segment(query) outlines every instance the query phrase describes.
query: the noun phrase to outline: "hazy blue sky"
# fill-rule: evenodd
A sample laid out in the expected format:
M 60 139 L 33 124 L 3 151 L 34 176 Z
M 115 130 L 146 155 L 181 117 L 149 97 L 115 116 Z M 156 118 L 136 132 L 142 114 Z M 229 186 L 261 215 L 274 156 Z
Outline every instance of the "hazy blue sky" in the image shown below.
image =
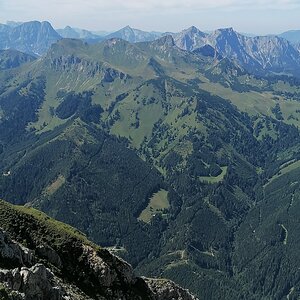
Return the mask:
M 202 30 L 208 30 L 226 27 L 234 27 L 237 31 L 262 34 L 282 32 L 291 29 L 300 29 L 300 0 L 176 0 L 47 0 L 0 0 L 0 23 L 4 23 L 8 20 L 22 21 L 37 20 L 49 20 L 56 29 L 67 25 L 94 30 L 105 30 L 112 31 L 128 25 L 145 30 L 168 31 L 178 31 L 193 25 Z

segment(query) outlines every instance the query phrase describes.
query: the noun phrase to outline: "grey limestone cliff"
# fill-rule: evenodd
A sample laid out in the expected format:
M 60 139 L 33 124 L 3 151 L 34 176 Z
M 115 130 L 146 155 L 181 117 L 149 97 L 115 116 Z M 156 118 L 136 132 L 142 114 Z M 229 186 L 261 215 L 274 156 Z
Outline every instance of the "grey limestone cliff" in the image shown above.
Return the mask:
M 71 268 L 77 269 L 76 261 L 73 266 L 67 266 L 66 260 L 59 255 L 55 250 L 48 245 L 39 245 L 33 250 L 26 248 L 19 243 L 11 239 L 8 233 L 0 229 L 0 299 L 9 300 L 73 300 L 94 299 L 105 300 L 103 299 L 144 300 L 166 300 L 170 299 L 187 300 L 196 300 L 196 298 L 187 291 L 179 287 L 174 283 L 167 280 L 163 280 L 140 278 L 135 275 L 131 266 L 126 262 L 103 249 L 100 256 L 98 251 L 90 245 L 85 244 L 77 245 L 78 249 L 69 249 L 69 251 L 79 252 L 81 254 L 77 257 L 79 266 L 76 278 L 72 277 L 64 276 L 66 269 L 72 272 Z

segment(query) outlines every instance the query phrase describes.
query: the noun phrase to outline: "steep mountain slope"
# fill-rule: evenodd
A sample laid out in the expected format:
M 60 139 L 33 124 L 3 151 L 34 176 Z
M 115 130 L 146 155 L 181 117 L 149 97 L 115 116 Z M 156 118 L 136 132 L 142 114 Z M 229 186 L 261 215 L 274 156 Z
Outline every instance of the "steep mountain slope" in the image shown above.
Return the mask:
M 299 52 L 286 40 L 277 36 L 251 37 L 244 36 L 236 32 L 231 28 L 219 29 L 209 34 L 205 34 L 194 27 L 188 29 L 173 35 L 176 45 L 181 48 L 189 51 L 193 51 L 206 45 L 210 45 L 221 55 L 237 62 L 242 67 L 253 73 L 261 75 L 265 75 L 266 72 L 283 73 L 291 74 L 299 76 L 300 58 Z
M 132 28 L 129 26 L 127 26 L 115 32 L 111 33 L 106 36 L 105 35 L 105 39 L 118 38 L 123 39 L 127 41 L 132 43 L 150 41 L 154 40 L 160 37 L 161 34 L 154 32 L 148 32 L 137 29 Z
M 21 65 L 25 63 L 34 61 L 37 58 L 33 56 L 28 54 L 27 54 L 14 50 L 0 50 L 0 70 L 2 70 L 19 67 Z
M 299 125 L 299 85 L 297 79 L 283 76 L 268 78 L 256 77 L 210 48 L 203 48 L 196 54 L 178 48 L 170 35 L 154 41 L 132 44 L 120 39 L 111 39 L 99 44 L 89 45 L 79 40 L 65 39 L 52 46 L 46 56 L 22 68 L 1 72 L 0 99 L 0 196 L 14 203 L 25 204 L 40 208 L 52 216 L 76 226 L 93 240 L 112 249 L 129 260 L 140 273 L 171 278 L 189 288 L 200 297 L 206 299 L 216 298 L 233 299 L 270 297 L 277 298 L 286 291 L 282 284 L 263 292 L 263 281 L 255 282 L 255 291 L 249 274 L 240 266 L 248 241 L 243 226 L 260 204 L 269 215 L 263 193 L 265 183 L 278 173 L 287 160 L 298 161 Z M 255 271 L 259 263 L 255 256 L 252 261 L 247 261 L 245 265 Z M 286 282 L 297 285 L 292 273 L 285 277 Z M 274 264 L 269 269 L 276 274 L 279 264 Z M 267 258 L 276 260 L 276 252 L 271 252 Z
M 0 31 L 3 32 L 7 31 L 10 26 L 9 25 L 0 23 Z
M 132 150 L 127 149 L 125 145 L 93 127 L 85 126 L 82 122 L 76 122 L 44 137 L 31 146 L 21 150 L 24 154 L 19 162 L 13 161 L 8 157 L 5 163 L 10 162 L 9 170 L 10 175 L 1 179 L 1 194 L 7 197 L 11 202 L 23 204 L 28 203 L 45 211 L 57 218 L 77 227 L 98 243 L 107 246 L 120 245 L 124 257 L 128 257 L 132 263 L 136 264 L 159 246 L 154 243 L 160 236 L 161 228 L 152 227 L 146 228 L 137 220 L 137 216 L 147 205 L 152 194 L 164 186 L 163 180 L 157 171 L 137 157 Z M 17 194 L 13 195 L 10 190 L 20 190 Z M 135 243 L 135 237 L 139 237 L 139 244 Z M 34 187 L 30 184 L 34 181 L 38 182 Z M 42 170 L 48 170 L 47 177 Z M 172 207 L 174 204 L 171 199 Z M 61 199 L 65 199 L 62 203 Z
M 48 50 L 50 46 L 62 37 L 54 30 L 49 22 L 44 22 L 32 21 L 30 22 L 25 22 L 20 25 L 12 27 L 5 25 L 1 25 L 1 32 L 0 49 L 13 49 L 30 54 L 38 55 L 42 55 Z
M 288 73 L 297 73 L 299 68 L 300 59 L 299 54 L 290 43 L 283 39 L 276 37 L 257 37 L 251 38 L 242 36 L 235 32 L 231 29 L 217 30 L 208 38 L 211 45 L 216 47 L 216 50 L 224 56 L 242 63 L 242 66 L 247 68 L 250 72 L 259 72 L 260 69 L 277 73 L 283 72 Z
M 50 299 L 54 300 L 63 299 L 142 299 L 156 300 L 163 299 L 176 299 L 191 300 L 197 298 L 168 280 L 159 280 L 136 277 L 130 265 L 111 254 L 108 250 L 102 249 L 86 239 L 84 235 L 71 227 L 53 220 L 36 210 L 10 205 L 0 200 L 0 268 L 0 299 Z M 6 229 L 5 233 L 2 228 Z
M 300 30 L 291 30 L 289 31 L 284 32 L 280 34 L 279 33 L 279 37 L 281 37 L 289 41 L 294 44 L 299 44 L 300 42 Z
M 262 201 L 256 206 L 246 218 L 242 225 L 236 233 L 235 250 L 233 258 L 236 268 L 236 272 L 239 273 L 239 281 L 243 281 L 251 275 L 252 280 L 248 282 L 250 287 L 257 298 L 262 297 L 277 299 L 285 299 L 283 298 L 295 299 L 299 298 L 300 292 L 300 280 L 298 246 L 299 246 L 299 225 L 298 218 L 300 210 L 299 203 L 299 185 L 298 181 L 299 171 L 299 162 L 297 159 L 291 160 L 286 156 L 286 162 L 280 165 L 279 171 L 266 182 L 263 189 L 261 197 Z
M 182 31 L 178 33 L 172 34 L 177 46 L 182 49 L 189 51 L 192 51 L 201 47 L 205 45 L 204 40 L 204 39 L 209 35 L 203 32 L 202 32 L 197 28 L 193 26 L 189 28 Z

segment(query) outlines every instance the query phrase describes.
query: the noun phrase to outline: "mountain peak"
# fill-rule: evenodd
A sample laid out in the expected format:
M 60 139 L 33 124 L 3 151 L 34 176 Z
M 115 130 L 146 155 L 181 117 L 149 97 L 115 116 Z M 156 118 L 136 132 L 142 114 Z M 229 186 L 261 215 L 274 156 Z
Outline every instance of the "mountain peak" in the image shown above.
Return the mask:
M 220 28 L 215 31 L 215 33 L 226 34 L 231 34 L 229 35 L 235 34 L 236 34 L 236 33 L 233 28 L 234 27 L 230 27 L 226 28 Z
M 177 34 L 177 35 L 182 36 L 187 35 L 201 37 L 205 37 L 207 34 L 201 31 L 196 27 L 194 26 L 192 26 L 184 30 Z
M 168 35 L 164 36 L 160 38 L 155 41 L 158 45 L 163 46 L 167 46 L 171 47 L 175 46 L 175 43 L 173 38 L 172 35 Z
M 105 37 L 106 39 L 115 38 L 120 38 L 127 41 L 132 43 L 148 41 L 152 41 L 156 39 L 156 38 L 160 36 L 158 33 L 154 33 L 148 32 L 133 28 L 128 25 L 127 26 L 115 32 L 110 34 Z
M 135 29 L 134 29 L 128 25 L 124 27 L 119 30 L 118 32 L 125 34 L 134 34 Z
M 176 45 L 180 48 L 189 51 L 191 51 L 204 45 L 204 39 L 206 38 L 207 34 L 201 31 L 197 28 L 194 26 L 192 26 L 178 33 L 172 35 L 174 38 Z
M 25 22 L 23 23 L 18 26 L 12 28 L 13 32 L 21 31 L 25 29 L 28 30 L 37 30 L 35 31 L 41 30 L 45 30 L 51 31 L 52 34 L 58 36 L 57 32 L 56 32 L 52 26 L 48 21 L 44 21 L 40 22 L 40 21 L 35 20 L 33 21 Z
M 51 23 L 47 21 L 43 21 L 42 20 L 41 25 L 48 26 L 52 27 Z
M 47 21 L 40 22 L 40 21 L 35 20 L 33 21 L 26 22 L 16 26 L 9 26 L 2 28 L 5 32 L 5 36 L 1 36 L 0 48 L 5 49 L 10 48 L 18 50 L 29 54 L 40 55 L 44 54 L 50 47 L 54 43 L 62 37 L 54 30 L 51 24 Z
M 239 39 L 240 34 L 235 31 L 234 30 L 232 27 L 227 27 L 229 28 L 220 28 L 216 30 L 209 35 L 208 36 L 209 39 L 213 41 L 214 40 L 220 39 L 224 40 L 235 41 Z
M 198 27 L 192 26 L 190 27 L 183 31 L 194 33 L 197 33 L 202 32 L 197 28 Z
M 70 38 L 64 38 L 62 39 L 51 45 L 51 46 L 48 52 L 47 51 L 47 56 L 51 55 L 52 56 L 63 55 L 67 55 L 67 54 L 75 51 L 82 48 L 85 44 L 82 40 L 78 39 Z
M 46 21 L 44 21 L 40 23 L 40 25 L 41 29 L 49 31 L 51 31 L 52 34 L 57 34 L 58 36 L 58 34 L 52 26 L 50 22 Z

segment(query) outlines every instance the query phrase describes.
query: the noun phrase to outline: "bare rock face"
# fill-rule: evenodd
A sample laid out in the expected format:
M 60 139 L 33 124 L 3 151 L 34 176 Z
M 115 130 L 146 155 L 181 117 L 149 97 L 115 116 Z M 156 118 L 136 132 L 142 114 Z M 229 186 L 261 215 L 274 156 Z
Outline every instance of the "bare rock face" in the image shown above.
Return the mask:
M 59 268 L 63 267 L 62 266 L 62 262 L 60 257 L 54 249 L 47 245 L 39 245 L 36 250 L 36 254 L 41 257 L 46 258 L 50 263 Z
M 196 300 L 188 291 L 181 288 L 171 281 L 140 278 L 135 275 L 131 266 L 121 259 L 113 255 L 107 250 L 95 247 L 91 244 L 79 243 L 74 244 L 74 249 L 70 248 L 69 251 L 79 253 L 71 259 L 65 255 L 59 255 L 59 248 L 55 251 L 50 245 L 38 244 L 32 250 L 28 249 L 10 238 L 10 236 L 0 228 L 0 299 L 11 300 L 111 300 L 119 299 L 128 300 Z
M 105 287 L 109 287 L 115 284 L 120 284 L 122 280 L 122 282 L 126 284 L 135 284 L 136 280 L 137 280 L 132 268 L 129 264 L 117 257 L 112 255 L 109 252 L 109 257 L 106 261 L 98 255 L 96 251 L 90 246 L 84 245 L 83 247 L 83 251 L 86 262 L 87 267 L 95 273 L 100 284 Z
M 44 299 L 48 297 L 50 299 L 57 300 L 62 298 L 62 289 L 54 279 L 54 274 L 42 264 L 38 264 L 29 269 L 27 268 L 21 268 L 20 274 L 22 279 L 22 283 L 21 287 L 23 292 L 27 294 L 27 299 Z
M 56 300 L 65 299 L 63 296 L 65 293 L 63 289 L 59 284 L 57 280 L 51 271 L 41 264 L 37 264 L 30 268 L 24 267 L 20 269 L 6 270 L 0 270 L 0 280 L 8 291 L 14 291 L 11 296 L 12 299 L 17 299 L 34 300 L 43 299 Z
M 210 45 L 218 54 L 235 62 L 240 66 L 254 73 L 259 73 L 263 69 L 264 71 L 279 72 L 279 73 L 284 71 L 293 73 L 296 72 L 300 65 L 300 61 L 299 48 L 282 38 L 275 36 L 268 36 L 248 37 L 238 33 L 231 28 L 218 29 L 209 34 L 205 34 L 194 27 L 191 27 L 179 33 L 172 34 L 176 45 L 180 48 L 189 51 L 199 52 L 198 49 L 206 45 Z
M 3 260 L 4 265 L 16 266 L 21 265 L 31 265 L 35 262 L 34 253 L 34 252 L 11 240 L 7 234 L 1 230 L 0 231 L 0 261 Z
M 2 37 L 0 43 L 0 49 L 16 49 L 22 52 L 38 55 L 40 56 L 46 52 L 52 44 L 61 39 L 61 37 L 52 27 L 50 23 L 46 22 L 31 21 L 19 24 L 16 26 L 5 26 L 5 29 L 2 25 Z
M 116 272 L 110 268 L 108 264 L 101 258 L 97 255 L 93 248 L 89 246 L 84 246 L 84 252 L 86 259 L 86 263 L 89 267 L 96 275 L 99 282 L 99 283 L 105 287 L 107 287 L 111 286 L 114 281 L 116 280 L 117 276 Z
M 197 298 L 191 294 L 186 290 L 180 287 L 173 282 L 168 280 L 156 279 L 152 279 L 144 278 L 150 289 L 154 294 L 155 296 L 155 300 L 171 300 L 175 299 L 180 300 L 198 300 L 198 298 Z
M 35 251 L 31 250 L 12 240 L 7 233 L 0 228 L 0 287 L 3 286 L 6 299 L 17 300 L 65 300 L 71 299 L 77 300 L 90 299 L 85 296 L 83 297 L 81 292 L 70 285 L 64 285 L 60 279 L 52 273 L 50 269 L 46 268 L 43 264 L 37 263 L 39 259 L 36 255 Z M 43 258 L 47 258 L 50 263 L 58 267 L 62 263 L 58 255 L 51 247 L 45 246 L 41 246 L 36 250 Z
M 202 32 L 197 28 L 193 26 L 189 28 L 184 30 L 183 31 L 173 35 L 175 41 L 177 46 L 182 49 L 189 51 L 192 51 L 204 45 L 204 40 L 207 35 L 203 32 Z

